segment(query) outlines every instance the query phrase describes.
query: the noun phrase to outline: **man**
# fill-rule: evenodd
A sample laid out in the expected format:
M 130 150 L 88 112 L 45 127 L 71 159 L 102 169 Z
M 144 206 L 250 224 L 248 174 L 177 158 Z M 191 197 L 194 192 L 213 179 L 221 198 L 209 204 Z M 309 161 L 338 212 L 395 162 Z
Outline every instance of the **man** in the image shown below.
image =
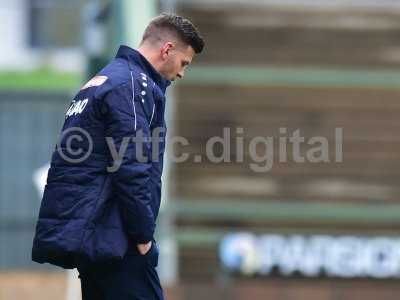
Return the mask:
M 165 145 L 165 92 L 171 81 L 184 76 L 185 69 L 191 62 L 195 54 L 203 51 L 204 43 L 196 28 L 189 20 L 176 15 L 162 14 L 150 22 L 144 33 L 142 41 L 137 51 L 124 45 L 119 48 L 116 58 L 78 92 L 67 112 L 60 140 L 53 154 L 46 187 L 43 197 L 33 243 L 32 260 L 41 263 L 50 263 L 66 268 L 78 268 L 84 300 L 164 299 L 156 268 L 158 261 L 158 250 L 154 240 L 155 224 L 159 209 L 161 196 L 161 178 Z

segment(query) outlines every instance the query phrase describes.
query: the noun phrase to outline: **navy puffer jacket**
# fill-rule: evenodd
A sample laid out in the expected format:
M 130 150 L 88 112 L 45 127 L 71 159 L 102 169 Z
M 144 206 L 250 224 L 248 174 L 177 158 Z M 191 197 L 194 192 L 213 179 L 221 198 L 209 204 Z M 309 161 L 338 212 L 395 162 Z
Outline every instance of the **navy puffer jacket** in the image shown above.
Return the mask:
M 155 224 L 160 205 L 161 193 L 161 179 L 166 130 L 164 117 L 165 105 L 165 92 L 170 82 L 164 79 L 139 52 L 126 46 L 121 46 L 115 59 L 83 87 L 74 98 L 66 113 L 64 124 L 59 142 L 52 156 L 51 165 L 42 201 L 33 244 L 32 259 L 40 263 L 50 263 L 66 268 L 76 268 L 76 257 L 82 257 L 94 261 L 122 259 L 131 245 L 148 242 L 153 239 Z M 149 139 L 157 131 L 157 138 Z

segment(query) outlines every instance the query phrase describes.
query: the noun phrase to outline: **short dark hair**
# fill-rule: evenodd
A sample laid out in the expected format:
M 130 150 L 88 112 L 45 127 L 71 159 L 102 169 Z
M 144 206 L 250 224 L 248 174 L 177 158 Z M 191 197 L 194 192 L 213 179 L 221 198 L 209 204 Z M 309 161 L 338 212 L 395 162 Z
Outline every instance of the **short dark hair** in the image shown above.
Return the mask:
M 183 17 L 176 15 L 172 14 L 162 13 L 151 21 L 144 32 L 142 42 L 151 39 L 155 40 L 156 39 L 161 41 L 162 37 L 158 35 L 160 34 L 160 29 L 165 29 L 171 31 L 171 33 L 176 34 L 180 40 L 186 44 L 191 46 L 196 53 L 201 53 L 204 47 L 204 41 L 200 34 L 198 30 L 191 21 Z

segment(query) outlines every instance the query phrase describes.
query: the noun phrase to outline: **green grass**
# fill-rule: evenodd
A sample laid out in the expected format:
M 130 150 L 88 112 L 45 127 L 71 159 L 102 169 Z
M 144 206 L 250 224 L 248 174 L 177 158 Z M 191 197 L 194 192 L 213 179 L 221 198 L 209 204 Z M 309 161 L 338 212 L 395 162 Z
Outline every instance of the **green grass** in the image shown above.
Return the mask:
M 57 90 L 71 90 L 79 88 L 82 83 L 82 76 L 77 73 L 63 73 L 45 69 L 29 72 L 22 72 L 6 71 L 0 72 L 0 89 L 5 90 L 5 89 L 30 90 L 46 90 L 50 91 Z

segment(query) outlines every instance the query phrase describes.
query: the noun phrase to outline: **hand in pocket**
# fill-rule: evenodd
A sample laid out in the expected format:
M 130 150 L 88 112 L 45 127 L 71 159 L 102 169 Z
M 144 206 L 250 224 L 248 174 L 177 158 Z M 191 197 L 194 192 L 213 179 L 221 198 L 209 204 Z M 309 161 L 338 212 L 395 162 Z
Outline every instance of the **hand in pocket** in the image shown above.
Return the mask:
M 141 255 L 146 255 L 150 250 L 152 245 L 152 241 L 149 242 L 145 244 L 138 244 L 137 247 L 138 250 Z

